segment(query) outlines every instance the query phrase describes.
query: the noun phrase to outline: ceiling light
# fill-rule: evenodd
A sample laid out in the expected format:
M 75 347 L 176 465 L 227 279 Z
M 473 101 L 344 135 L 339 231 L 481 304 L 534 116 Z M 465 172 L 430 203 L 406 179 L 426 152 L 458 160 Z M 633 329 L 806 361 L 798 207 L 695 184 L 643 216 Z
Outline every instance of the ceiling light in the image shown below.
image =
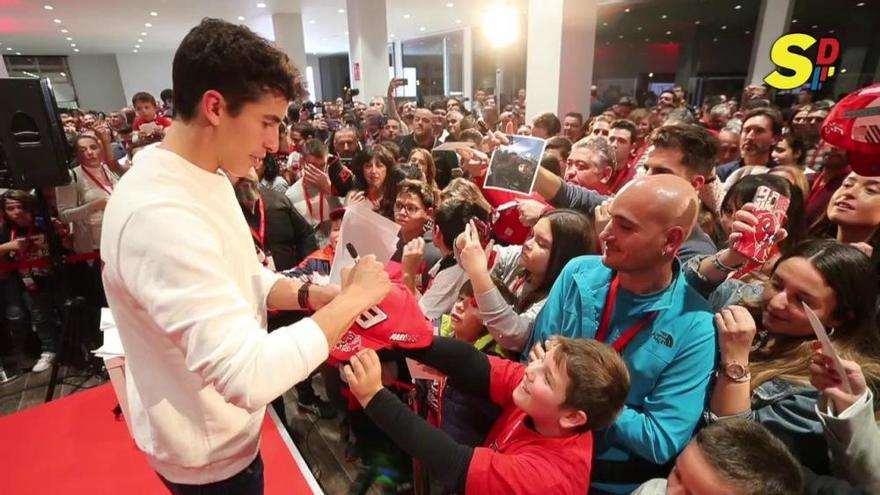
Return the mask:
M 79 52 L 80 50 L 78 48 L 74 48 L 73 52 L 74 51 L 75 52 Z
M 667 15 L 666 14 L 662 14 L 664 15 L 661 15 L 661 19 L 667 19 Z
M 141 45 L 137 44 L 136 46 L 135 44 L 135 48 L 141 48 Z
M 141 32 L 140 35 L 142 36 L 146 36 L 149 34 L 146 32 Z
M 238 16 L 237 19 L 239 21 L 244 21 L 245 19 L 245 17 L 243 16 Z
M 146 24 L 145 22 L 145 27 L 150 28 L 152 27 L 152 24 L 148 22 Z
M 796 19 L 792 19 L 791 23 L 792 21 L 792 23 L 796 23 L 799 21 Z
M 317 21 L 313 19 L 308 22 L 311 24 L 315 24 L 316 22 Z
M 73 38 L 71 37 L 66 37 L 66 40 L 69 41 L 73 41 Z
M 856 4 L 856 7 L 861 7 L 865 5 L 865 2 L 860 2 Z M 843 70 L 842 71 L 842 72 L 846 70 L 845 69 Z
M 813 29 L 817 29 L 818 27 L 818 25 L 812 25 L 811 28 Z
M 654 74 L 653 72 L 650 72 L 648 75 L 649 78 L 653 78 Z
M 392 33 L 388 36 L 391 38 L 394 38 L 395 36 L 396 35 Z
M 410 14 L 404 14 L 403 17 L 405 19 L 410 19 Z
M 71 47 L 75 47 L 78 45 L 75 43 L 71 43 L 70 45 Z
M 649 38 L 645 38 L 644 41 L 647 42 L 649 41 Z
M 623 35 L 619 35 L 619 39 L 623 39 L 625 37 Z
M 727 26 L 726 25 L 722 25 L 721 28 L 722 30 L 726 30 L 727 28 Z
M 848 69 L 844 68 L 839 72 L 844 73 L 848 72 L 847 71 L 847 70 Z M 861 5 L 856 5 L 859 6 Z
M 138 43 L 142 43 L 143 41 L 143 39 L 138 39 L 137 41 Z
M 699 20 L 697 20 L 693 23 L 696 25 L 700 25 L 701 23 L 701 21 Z
M 60 76 L 63 77 L 67 77 L 65 72 L 60 72 Z
M 44 7 L 43 8 L 50 11 L 54 9 L 54 7 L 50 5 L 44 5 Z
M 426 28 L 422 26 L 422 27 L 419 28 L 419 31 L 423 32 L 427 29 Z
M 518 13 L 512 6 L 497 3 L 484 11 L 481 16 L 481 23 L 484 31 L 491 45 L 496 48 L 502 48 L 513 44 L 519 37 L 518 27 L 519 25 Z
M 602 23 L 603 27 L 607 27 L 608 25 L 608 23 L 606 22 L 604 22 Z
M 642 26 L 638 26 L 637 29 L 639 31 L 641 31 L 643 29 Z
M 670 35 L 673 33 L 670 31 L 666 31 L 666 35 Z
M 630 8 L 625 8 L 624 12 L 627 13 L 631 12 L 630 11 Z
M 62 20 L 55 18 L 57 19 L 53 19 L 53 22 L 57 24 L 61 24 L 62 22 Z
M 750 30 L 746 30 L 745 33 L 746 35 L 751 34 L 751 31 Z
M 718 40 L 718 38 L 713 38 L 713 42 L 717 42 Z
M 345 31 L 344 34 L 346 36 L 350 35 L 349 34 L 349 31 Z
M 460 19 L 456 19 L 455 22 L 457 24 L 461 24 L 462 22 L 462 20 Z
M 134 53 L 138 53 L 138 50 L 137 49 L 133 49 L 132 52 Z
M 345 10 L 341 8 L 336 11 L 341 14 L 345 13 Z
M 734 9 L 737 10 L 741 9 L 741 5 L 738 4 L 734 6 Z
M 14 49 L 10 47 L 7 47 L 6 49 L 7 51 L 11 51 Z
M 66 34 L 66 33 L 70 32 L 65 28 L 64 28 L 60 30 L 62 31 L 61 32 Z
M 16 52 L 15 54 L 18 56 L 21 56 L 22 55 L 21 52 Z
M 450 8 L 454 7 L 454 3 L 450 2 L 445 5 Z
M 159 15 L 158 12 L 152 11 L 148 14 L 151 16 L 156 17 Z
M 260 2 L 261 3 L 257 3 L 256 6 L 258 8 L 265 8 L 268 6 L 264 3 Z

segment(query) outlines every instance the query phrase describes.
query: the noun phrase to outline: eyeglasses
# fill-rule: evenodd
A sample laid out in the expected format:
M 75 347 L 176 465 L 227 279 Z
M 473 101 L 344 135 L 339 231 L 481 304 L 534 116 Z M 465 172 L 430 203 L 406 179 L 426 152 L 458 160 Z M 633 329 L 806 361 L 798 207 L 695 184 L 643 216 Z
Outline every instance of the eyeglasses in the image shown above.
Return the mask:
M 393 208 L 395 212 L 406 212 L 407 216 L 412 216 L 418 213 L 422 209 L 418 206 L 413 204 L 408 204 L 400 202 L 394 202 Z

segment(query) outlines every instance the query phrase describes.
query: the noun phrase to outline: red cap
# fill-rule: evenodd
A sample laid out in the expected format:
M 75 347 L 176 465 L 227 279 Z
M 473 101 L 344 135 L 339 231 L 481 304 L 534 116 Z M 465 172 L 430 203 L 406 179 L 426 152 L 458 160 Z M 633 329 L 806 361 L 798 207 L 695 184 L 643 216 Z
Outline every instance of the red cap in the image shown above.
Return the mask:
M 852 169 L 861 176 L 880 176 L 880 82 L 863 88 L 847 96 L 835 105 L 823 124 L 821 130 L 822 140 L 845 149 Z
M 423 348 L 431 344 L 434 332 L 432 326 L 423 313 L 417 301 L 405 287 L 399 284 L 394 284 L 390 292 L 381 303 L 362 313 L 352 326 L 343 334 L 335 347 L 330 353 L 331 361 L 344 362 L 349 360 L 351 356 L 366 348 L 377 350 L 396 347 L 407 348 Z

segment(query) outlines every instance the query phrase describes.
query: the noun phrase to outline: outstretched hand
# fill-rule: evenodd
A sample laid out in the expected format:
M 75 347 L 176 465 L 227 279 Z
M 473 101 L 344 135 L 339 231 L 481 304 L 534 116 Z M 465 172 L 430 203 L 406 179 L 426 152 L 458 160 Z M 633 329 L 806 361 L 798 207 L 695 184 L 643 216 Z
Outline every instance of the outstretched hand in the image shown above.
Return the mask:
M 365 408 L 375 395 L 383 388 L 382 381 L 382 367 L 377 353 L 371 349 L 363 349 L 351 358 L 349 364 L 345 365 L 343 369 L 343 373 L 352 393 L 361 405 Z

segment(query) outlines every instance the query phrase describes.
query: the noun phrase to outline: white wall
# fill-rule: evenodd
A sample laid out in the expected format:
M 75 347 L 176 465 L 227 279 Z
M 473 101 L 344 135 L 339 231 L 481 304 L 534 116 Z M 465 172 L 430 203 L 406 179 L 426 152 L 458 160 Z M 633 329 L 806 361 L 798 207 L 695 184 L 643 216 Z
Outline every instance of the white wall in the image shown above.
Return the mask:
M 119 54 L 115 56 L 118 66 L 126 101 L 130 104 L 134 94 L 141 91 L 146 91 L 152 94 L 158 101 L 162 90 L 172 88 L 172 72 L 173 52 L 166 53 L 146 54 Z
M 115 55 L 77 55 L 68 57 L 68 62 L 80 109 L 81 108 L 108 112 L 122 108 L 126 101 Z

